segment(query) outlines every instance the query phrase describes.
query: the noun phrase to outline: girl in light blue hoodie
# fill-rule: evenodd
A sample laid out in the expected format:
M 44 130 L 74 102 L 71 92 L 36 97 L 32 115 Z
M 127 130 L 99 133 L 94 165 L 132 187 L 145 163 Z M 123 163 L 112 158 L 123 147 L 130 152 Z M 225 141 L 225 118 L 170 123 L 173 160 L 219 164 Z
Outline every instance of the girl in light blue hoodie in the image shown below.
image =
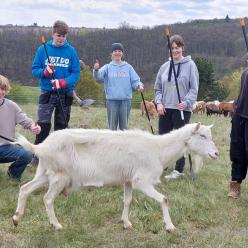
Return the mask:
M 122 60 L 124 49 L 123 45 L 120 43 L 113 43 L 111 49 L 112 53 L 111 54 L 112 61 L 108 64 L 106 64 L 100 68 L 98 60 L 94 65 L 93 75 L 96 80 L 101 80 L 104 82 L 104 86 L 106 101 L 108 120 L 109 128 L 112 130 L 117 130 L 118 126 L 120 130 L 128 129 L 128 120 L 131 107 L 132 91 L 135 90 L 142 92 L 144 91 L 144 85 L 140 82 L 140 78 L 131 65 L 126 62 Z

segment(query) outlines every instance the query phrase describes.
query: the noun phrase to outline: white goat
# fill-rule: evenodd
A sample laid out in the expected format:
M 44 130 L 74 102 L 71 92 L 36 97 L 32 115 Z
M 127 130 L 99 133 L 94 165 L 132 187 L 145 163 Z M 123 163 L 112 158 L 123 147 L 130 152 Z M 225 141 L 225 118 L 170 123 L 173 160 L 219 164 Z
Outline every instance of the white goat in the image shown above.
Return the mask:
M 42 143 L 38 145 L 34 145 L 30 143 L 22 136 L 18 138 L 18 143 L 35 154 L 39 157 L 39 164 L 35 176 L 33 180 L 23 185 L 20 189 L 17 208 L 12 222 L 17 226 L 24 212 L 25 206 L 28 195 L 35 190 L 46 183 L 50 184 L 47 192 L 44 197 L 44 202 L 50 223 L 57 229 L 62 228 L 55 215 L 53 203 L 56 197 L 61 193 L 66 194 L 82 186 L 124 185 L 124 208 L 122 214 L 122 220 L 126 229 L 132 226 L 128 216 L 129 206 L 132 199 L 132 190 L 137 189 L 160 203 L 162 208 L 166 231 L 172 232 L 175 228 L 171 221 L 167 205 L 168 201 L 166 196 L 156 191 L 154 185 L 160 182 L 160 178 L 164 169 L 188 152 L 205 158 L 216 159 L 218 155 L 218 151 L 212 140 L 210 126 L 206 126 L 194 123 L 196 124 L 189 124 L 168 134 L 156 136 L 146 132 L 137 130 L 117 131 L 101 130 L 67 129 L 54 132 Z

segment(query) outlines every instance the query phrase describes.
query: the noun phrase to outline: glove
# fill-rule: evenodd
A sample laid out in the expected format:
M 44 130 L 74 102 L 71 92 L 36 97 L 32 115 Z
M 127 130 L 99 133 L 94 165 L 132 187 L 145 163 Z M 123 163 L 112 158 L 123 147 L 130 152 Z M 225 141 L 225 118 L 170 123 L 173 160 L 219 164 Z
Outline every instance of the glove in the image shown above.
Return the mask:
M 53 89 L 57 90 L 55 89 L 61 89 L 59 88 L 64 89 L 68 86 L 67 85 L 66 80 L 64 79 L 53 79 L 55 80 L 51 80 L 53 87 Z
M 51 77 L 55 70 L 54 67 L 54 65 L 50 63 L 49 65 L 48 63 L 44 71 L 44 76 L 47 77 Z

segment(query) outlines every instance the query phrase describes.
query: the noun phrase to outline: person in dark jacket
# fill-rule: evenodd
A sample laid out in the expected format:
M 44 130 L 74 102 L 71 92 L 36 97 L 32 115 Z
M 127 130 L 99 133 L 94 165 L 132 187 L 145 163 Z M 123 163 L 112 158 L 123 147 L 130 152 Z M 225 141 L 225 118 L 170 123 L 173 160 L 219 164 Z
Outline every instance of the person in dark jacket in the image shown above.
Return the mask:
M 234 101 L 234 113 L 232 117 L 231 124 L 231 132 L 230 139 L 231 137 L 230 146 L 230 159 L 232 163 L 231 166 L 231 180 L 229 184 L 229 190 L 228 197 L 233 198 L 238 198 L 240 195 L 240 187 L 242 182 L 246 177 L 247 173 L 248 159 L 248 96 L 248 67 L 243 72 L 241 76 L 241 82 L 239 95 L 236 101 Z

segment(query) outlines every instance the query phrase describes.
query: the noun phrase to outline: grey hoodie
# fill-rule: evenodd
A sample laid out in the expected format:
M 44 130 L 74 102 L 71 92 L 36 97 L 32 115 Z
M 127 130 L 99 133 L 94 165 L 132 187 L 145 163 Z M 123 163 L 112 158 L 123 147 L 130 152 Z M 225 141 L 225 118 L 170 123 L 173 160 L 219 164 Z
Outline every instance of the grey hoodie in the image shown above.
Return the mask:
M 175 70 L 177 75 L 179 91 L 180 95 L 181 101 L 186 101 L 188 107 L 184 110 L 191 112 L 193 107 L 194 102 L 197 100 L 198 89 L 199 85 L 199 75 L 198 70 L 194 62 L 191 58 L 191 56 L 186 56 L 188 57 L 184 57 L 179 61 L 174 61 L 175 65 Z M 170 66 L 171 62 L 168 61 L 162 65 L 159 70 L 157 75 L 155 84 L 154 88 L 155 92 L 155 102 L 163 104 L 165 108 L 172 109 L 178 109 L 177 106 L 179 102 L 178 99 L 174 75 L 171 67 L 170 71 Z
M 3 103 L 0 107 L 0 135 L 10 139 L 14 139 L 15 135 L 15 128 L 17 124 L 23 125 L 22 126 L 26 129 L 30 129 L 33 122 L 31 118 L 27 117 L 27 116 L 20 108 L 16 103 L 10 100 L 5 98 Z M 3 145 L 8 144 L 11 142 L 5 140 L 5 139 L 0 138 L 0 146 Z

